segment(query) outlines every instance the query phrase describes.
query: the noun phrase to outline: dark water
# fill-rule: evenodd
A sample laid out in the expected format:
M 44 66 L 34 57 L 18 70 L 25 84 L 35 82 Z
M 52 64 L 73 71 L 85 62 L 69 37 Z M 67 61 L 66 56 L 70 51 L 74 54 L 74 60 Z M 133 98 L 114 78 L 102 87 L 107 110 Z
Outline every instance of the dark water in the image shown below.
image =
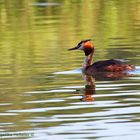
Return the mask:
M 7 1 L 1 0 L 0 5 L 0 95 L 0 139 L 4 139 L 9 140 L 13 139 L 44 140 L 44 139 L 51 140 L 55 139 L 60 140 L 107 140 L 130 139 L 139 140 L 140 134 L 140 45 L 140 1 L 136 0 L 123 1 L 121 0 L 100 1 L 94 0 L 71 0 L 67 1 L 57 0 L 52 0 L 48 1 L 42 0 L 23 0 L 21 1 L 17 0 Z M 81 39 L 92 38 L 96 48 L 96 52 L 94 61 L 115 58 L 128 60 L 130 64 L 136 65 L 137 69 L 128 76 L 116 78 L 118 80 L 111 80 L 101 77 L 92 78 L 93 84 L 92 88 L 85 87 L 86 83 L 83 79 L 81 72 L 81 67 L 84 56 L 82 52 L 70 52 L 66 49 L 74 47 Z

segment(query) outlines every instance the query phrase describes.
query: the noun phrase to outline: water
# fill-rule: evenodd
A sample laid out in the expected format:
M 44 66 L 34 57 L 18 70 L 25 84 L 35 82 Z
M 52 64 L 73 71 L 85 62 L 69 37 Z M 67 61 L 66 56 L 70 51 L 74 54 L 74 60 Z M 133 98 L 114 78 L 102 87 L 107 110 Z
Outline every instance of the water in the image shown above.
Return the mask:
M 139 59 L 140 55 L 140 2 L 136 0 L 122 1 L 123 0 L 101 1 L 92 0 L 76 1 L 70 1 L 54 0 L 47 2 L 44 0 L 40 1 L 34 0 L 24 0 L 20 1 L 16 0 L 10 1 L 1 0 L 0 5 L 0 78 L 0 138 L 8 140 L 14 139 L 31 140 L 50 140 L 54 139 L 66 140 L 70 139 L 75 140 L 105 140 L 132 139 L 139 140 L 140 134 L 140 63 Z M 113 79 L 104 77 L 102 75 L 95 77 L 88 77 L 84 81 L 81 71 L 81 65 L 83 61 L 84 54 L 80 51 L 72 52 L 66 50 L 76 45 L 80 40 L 92 38 L 96 47 L 96 51 L 94 61 L 105 59 L 125 59 L 131 64 L 135 65 L 137 69 L 128 76 Z M 91 82 L 93 86 L 85 86 L 87 82 Z

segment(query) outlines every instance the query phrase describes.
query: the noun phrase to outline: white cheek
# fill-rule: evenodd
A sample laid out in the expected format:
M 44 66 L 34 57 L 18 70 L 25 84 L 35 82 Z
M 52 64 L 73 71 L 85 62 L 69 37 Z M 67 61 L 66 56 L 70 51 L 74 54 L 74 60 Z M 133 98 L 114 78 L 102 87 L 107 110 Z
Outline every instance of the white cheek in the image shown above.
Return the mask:
M 79 50 L 83 50 L 84 48 L 84 46 L 82 45 L 77 49 Z

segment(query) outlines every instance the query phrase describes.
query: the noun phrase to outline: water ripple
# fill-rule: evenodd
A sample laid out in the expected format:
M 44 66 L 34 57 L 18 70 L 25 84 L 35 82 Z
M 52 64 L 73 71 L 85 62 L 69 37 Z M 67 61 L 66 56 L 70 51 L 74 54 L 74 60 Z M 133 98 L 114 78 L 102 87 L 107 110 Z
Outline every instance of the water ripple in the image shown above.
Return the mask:
M 34 3 L 31 5 L 36 6 L 44 6 L 42 7 L 46 6 L 44 7 L 49 6 L 58 6 L 63 5 L 61 3 L 57 3 L 49 2 L 37 2 L 39 3 Z

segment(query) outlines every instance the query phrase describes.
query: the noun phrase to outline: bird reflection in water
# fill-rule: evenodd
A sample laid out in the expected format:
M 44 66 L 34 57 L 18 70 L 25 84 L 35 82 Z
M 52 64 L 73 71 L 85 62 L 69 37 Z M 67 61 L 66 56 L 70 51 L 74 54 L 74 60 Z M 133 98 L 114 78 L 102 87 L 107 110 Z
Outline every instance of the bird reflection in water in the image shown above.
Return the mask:
M 94 95 L 96 94 L 96 88 L 95 81 L 109 81 L 120 80 L 126 77 L 128 77 L 132 75 L 133 74 L 130 74 L 126 72 L 97 72 L 93 74 L 94 73 L 90 74 L 87 74 L 83 72 L 82 75 L 83 78 L 86 84 L 85 83 L 85 88 L 83 89 L 77 90 L 78 93 L 82 94 L 82 98 L 79 100 L 87 102 L 93 102 L 95 99 Z

